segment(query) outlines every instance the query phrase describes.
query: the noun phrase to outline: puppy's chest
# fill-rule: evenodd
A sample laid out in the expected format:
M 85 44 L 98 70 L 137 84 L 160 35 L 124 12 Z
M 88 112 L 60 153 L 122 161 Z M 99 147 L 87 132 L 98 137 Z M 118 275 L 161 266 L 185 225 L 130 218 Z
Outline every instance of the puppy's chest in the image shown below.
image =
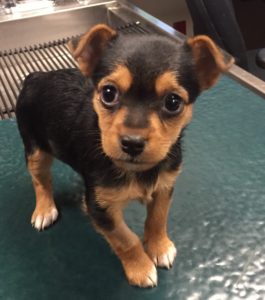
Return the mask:
M 120 204 L 124 203 L 125 204 L 133 200 L 138 200 L 144 203 L 148 203 L 152 201 L 153 197 L 156 192 L 166 192 L 170 190 L 174 184 L 178 171 L 172 172 L 164 172 L 158 175 L 157 179 L 151 184 L 146 184 L 134 176 L 131 176 L 128 181 L 128 183 L 123 186 L 115 188 L 116 187 L 96 187 L 96 197 L 101 204 L 106 205 L 111 204 L 109 203 L 116 204 L 114 203 Z

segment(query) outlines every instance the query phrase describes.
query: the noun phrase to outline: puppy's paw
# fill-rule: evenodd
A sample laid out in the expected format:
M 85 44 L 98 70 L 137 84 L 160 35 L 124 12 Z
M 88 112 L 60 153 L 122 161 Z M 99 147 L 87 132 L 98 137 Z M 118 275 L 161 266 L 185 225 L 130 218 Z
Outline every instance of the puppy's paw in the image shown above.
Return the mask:
M 146 288 L 150 287 L 154 287 L 157 286 L 157 271 L 155 266 L 148 256 L 147 255 L 143 262 L 143 258 L 141 258 L 141 260 L 130 263 L 132 264 L 126 266 L 125 272 L 128 280 L 131 285 L 133 285 Z
M 157 267 L 165 268 L 168 269 L 172 267 L 174 261 L 177 254 L 177 250 L 174 244 L 171 240 L 166 237 L 166 238 L 163 239 L 158 241 L 147 241 L 146 244 L 146 251 L 150 257 Z
M 157 271 L 155 265 L 144 251 L 143 246 L 139 247 L 135 247 L 127 252 L 123 257 L 122 262 L 127 278 L 130 284 L 136 286 L 145 288 L 157 286 Z
M 39 231 L 43 230 L 47 227 L 54 223 L 57 220 L 58 216 L 58 211 L 54 204 L 50 206 L 37 206 L 34 211 L 32 215 L 31 222 L 32 226 L 34 227 Z

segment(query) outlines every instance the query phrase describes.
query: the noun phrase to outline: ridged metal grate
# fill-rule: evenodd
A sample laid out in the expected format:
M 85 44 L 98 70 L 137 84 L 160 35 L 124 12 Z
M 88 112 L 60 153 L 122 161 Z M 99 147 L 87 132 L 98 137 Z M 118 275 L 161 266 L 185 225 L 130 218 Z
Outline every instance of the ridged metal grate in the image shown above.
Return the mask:
M 15 106 L 16 100 L 24 79 L 29 73 L 36 71 L 48 71 L 65 68 L 71 68 L 76 66 L 75 62 L 68 51 L 66 44 L 69 40 L 69 38 L 52 42 L 6 51 L 0 52 L 0 114 L 2 119 L 14 117 Z
M 67 46 L 67 42 L 74 37 L 69 37 L 50 42 L 12 50 L 1 51 L 0 54 L 0 119 L 6 119 L 15 117 L 15 112 L 16 100 L 25 78 L 29 73 L 37 71 L 49 71 L 61 69 L 77 67 L 76 63 L 69 52 Z M 120 27 L 116 30 L 126 33 L 136 33 L 145 34 L 150 32 L 142 26 L 140 22 L 133 22 Z

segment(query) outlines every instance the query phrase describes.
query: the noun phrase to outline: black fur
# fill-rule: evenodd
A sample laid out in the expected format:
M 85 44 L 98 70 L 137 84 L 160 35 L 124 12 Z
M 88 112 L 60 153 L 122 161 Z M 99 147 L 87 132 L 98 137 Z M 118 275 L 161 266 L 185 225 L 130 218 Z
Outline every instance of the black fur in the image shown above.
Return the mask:
M 113 71 L 117 62 L 127 66 L 134 77 L 134 83 L 132 88 L 126 96 L 126 99 L 133 104 L 134 101 L 139 101 L 140 103 L 149 102 L 155 98 L 154 89 L 154 84 L 156 77 L 167 70 L 175 72 L 178 80 L 186 89 L 189 93 L 189 100 L 192 104 L 199 94 L 199 86 L 195 70 L 194 69 L 192 54 L 190 46 L 186 44 L 178 44 L 174 41 L 168 38 L 159 35 L 141 36 L 131 34 L 129 39 L 127 35 L 120 35 L 109 44 L 92 77 L 95 84 L 103 77 Z
M 103 152 L 101 146 L 97 115 L 94 111 L 91 100 L 93 92 L 99 80 L 113 71 L 116 64 L 124 63 L 133 75 L 133 86 L 121 100 L 123 104 L 131 107 L 137 118 L 129 115 L 126 122 L 128 126 L 144 128 L 149 125 L 144 117 L 148 110 L 160 111 L 160 101 L 156 101 L 154 89 L 154 80 L 160 74 L 168 70 L 175 72 L 178 79 L 188 91 L 190 95 L 190 103 L 194 101 L 199 92 L 198 85 L 193 69 L 192 60 L 190 50 L 186 45 L 179 46 L 169 39 L 159 36 L 120 36 L 114 39 L 108 46 L 96 68 L 91 79 L 85 78 L 79 71 L 74 69 L 53 71 L 48 73 L 38 72 L 29 75 L 24 82 L 24 86 L 18 98 L 16 111 L 18 125 L 25 147 L 26 156 L 32 153 L 36 147 L 51 154 L 68 164 L 84 178 L 86 189 L 86 197 L 91 215 L 97 225 L 111 230 L 113 226 L 111 218 L 107 215 L 106 208 L 101 207 L 95 202 L 94 191 L 94 186 L 117 187 L 126 184 L 128 179 L 117 169 L 113 163 Z M 161 170 L 175 170 L 180 164 L 182 159 L 181 148 L 181 138 L 172 147 L 168 157 L 150 170 L 136 173 L 137 180 L 143 184 L 148 185 L 154 184 Z

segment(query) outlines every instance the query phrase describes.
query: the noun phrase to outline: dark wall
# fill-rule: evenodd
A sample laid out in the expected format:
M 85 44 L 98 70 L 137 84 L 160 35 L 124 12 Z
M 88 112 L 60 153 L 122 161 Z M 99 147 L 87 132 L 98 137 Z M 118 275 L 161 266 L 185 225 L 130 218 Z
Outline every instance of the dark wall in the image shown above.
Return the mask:
M 248 50 L 252 49 L 263 48 L 265 47 L 265 0 L 233 0 L 236 16 L 244 38 L 245 40 L 246 46 Z

